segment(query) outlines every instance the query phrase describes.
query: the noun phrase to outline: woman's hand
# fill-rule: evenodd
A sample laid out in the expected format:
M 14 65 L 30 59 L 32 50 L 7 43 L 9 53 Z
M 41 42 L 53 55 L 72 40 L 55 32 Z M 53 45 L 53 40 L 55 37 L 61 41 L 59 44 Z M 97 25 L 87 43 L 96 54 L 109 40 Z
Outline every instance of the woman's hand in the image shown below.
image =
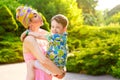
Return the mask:
M 62 70 L 62 74 L 58 75 L 54 75 L 54 77 L 58 77 L 56 78 L 61 79 L 65 76 L 66 73 L 67 72 Z

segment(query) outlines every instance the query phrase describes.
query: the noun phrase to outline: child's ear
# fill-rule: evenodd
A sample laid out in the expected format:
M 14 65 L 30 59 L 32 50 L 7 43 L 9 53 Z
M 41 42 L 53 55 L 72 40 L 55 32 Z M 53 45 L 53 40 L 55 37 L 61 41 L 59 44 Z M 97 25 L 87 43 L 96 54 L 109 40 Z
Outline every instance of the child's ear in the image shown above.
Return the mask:
M 64 33 L 67 29 L 66 26 L 65 28 L 64 26 Z

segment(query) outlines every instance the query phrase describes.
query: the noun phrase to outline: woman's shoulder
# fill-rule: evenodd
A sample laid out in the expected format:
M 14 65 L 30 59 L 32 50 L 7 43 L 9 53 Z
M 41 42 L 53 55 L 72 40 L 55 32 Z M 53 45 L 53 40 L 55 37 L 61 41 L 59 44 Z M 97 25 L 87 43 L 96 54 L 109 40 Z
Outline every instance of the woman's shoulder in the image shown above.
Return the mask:
M 27 53 L 31 51 L 28 49 L 31 45 L 31 43 L 32 43 L 34 38 L 31 36 L 26 36 L 23 42 L 23 53 Z
M 24 39 L 23 44 L 24 53 L 29 52 L 34 48 L 32 47 L 36 45 L 36 39 L 32 36 L 28 36 Z

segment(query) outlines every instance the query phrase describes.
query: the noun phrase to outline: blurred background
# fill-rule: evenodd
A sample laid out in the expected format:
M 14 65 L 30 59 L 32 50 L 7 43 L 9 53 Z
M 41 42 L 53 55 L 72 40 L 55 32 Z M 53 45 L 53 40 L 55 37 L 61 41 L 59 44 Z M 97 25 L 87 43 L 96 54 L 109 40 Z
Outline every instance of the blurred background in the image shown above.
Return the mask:
M 108 74 L 113 76 L 117 78 L 120 78 L 120 30 L 120 0 L 114 0 L 114 2 L 110 2 L 109 0 L 33 0 L 0 0 L 0 65 L 7 64 L 23 62 L 22 46 L 22 42 L 20 41 L 20 37 L 21 33 L 25 30 L 21 24 L 17 21 L 16 20 L 15 16 L 17 6 L 24 5 L 30 6 L 36 9 L 42 14 L 44 21 L 44 25 L 41 27 L 49 31 L 50 27 L 50 21 L 51 17 L 55 15 L 60 13 L 68 17 L 70 24 L 69 22 L 68 31 L 68 41 L 69 53 L 67 59 L 67 63 L 66 67 L 68 72 L 85 73 L 83 74 L 99 75 Z

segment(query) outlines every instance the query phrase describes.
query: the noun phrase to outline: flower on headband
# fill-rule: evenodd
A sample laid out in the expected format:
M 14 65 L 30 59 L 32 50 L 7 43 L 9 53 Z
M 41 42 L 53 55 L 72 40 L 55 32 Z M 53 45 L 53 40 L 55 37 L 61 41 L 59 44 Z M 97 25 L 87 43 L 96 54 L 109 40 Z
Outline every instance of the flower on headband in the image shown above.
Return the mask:
M 31 9 L 29 7 L 27 11 L 29 14 L 31 11 Z
M 34 17 L 33 13 L 30 13 L 28 17 L 29 19 Z

